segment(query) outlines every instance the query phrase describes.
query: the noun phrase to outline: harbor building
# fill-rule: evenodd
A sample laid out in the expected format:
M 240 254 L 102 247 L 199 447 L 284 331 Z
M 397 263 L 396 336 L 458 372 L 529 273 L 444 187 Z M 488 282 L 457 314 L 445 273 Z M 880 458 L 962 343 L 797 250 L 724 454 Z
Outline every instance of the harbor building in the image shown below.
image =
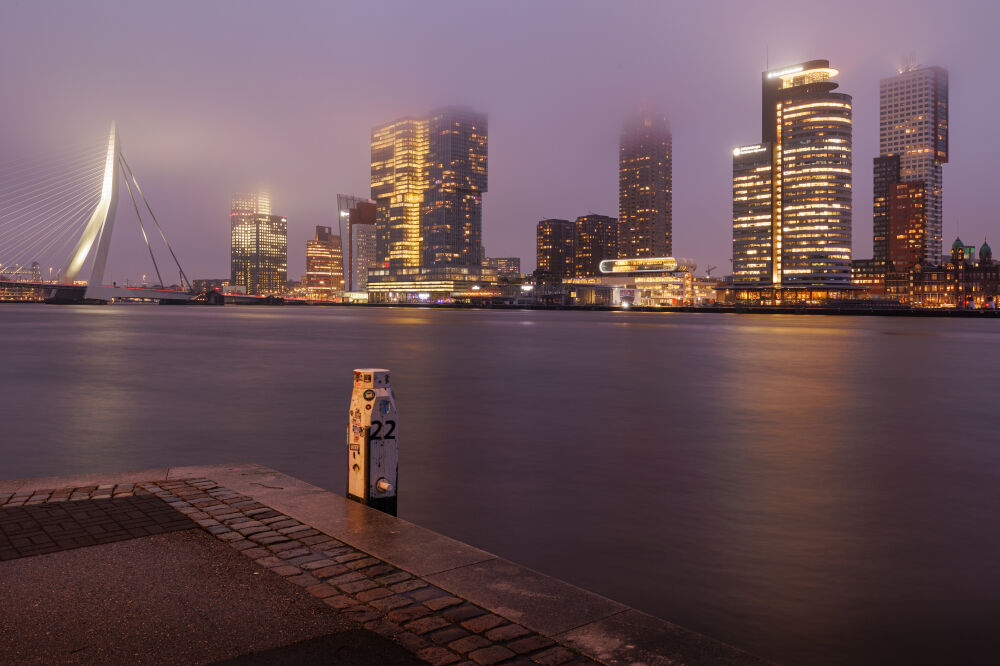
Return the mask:
M 668 120 L 665 114 L 648 108 L 641 108 L 626 120 L 621 131 L 619 149 L 619 207 L 620 237 L 618 251 L 620 257 L 662 257 L 672 253 L 672 138 Z
M 332 300 L 335 293 L 344 291 L 344 277 L 342 264 L 341 237 L 333 234 L 331 227 L 317 226 L 314 239 L 306 241 L 306 272 L 302 286 L 309 298 L 320 300 Z
M 619 223 L 617 219 L 609 216 L 593 214 L 589 214 L 577 218 L 574 225 L 574 242 L 573 277 L 588 277 L 598 275 L 600 263 L 605 260 L 618 258 L 619 254 Z
M 287 290 L 287 218 L 271 214 L 271 198 L 265 193 L 240 193 L 233 195 L 231 213 L 231 286 L 244 286 L 248 294 L 282 294 Z
M 536 226 L 536 266 L 535 275 L 538 280 L 544 282 L 556 282 L 564 278 L 572 277 L 574 272 L 575 252 L 574 246 L 575 238 L 575 223 L 566 219 L 546 219 L 538 222 Z
M 733 288 L 738 291 L 738 300 L 768 301 L 828 299 L 836 289 L 851 289 L 852 97 L 835 91 L 839 85 L 831 80 L 839 73 L 825 60 L 814 60 L 762 73 L 762 141 L 733 149 Z

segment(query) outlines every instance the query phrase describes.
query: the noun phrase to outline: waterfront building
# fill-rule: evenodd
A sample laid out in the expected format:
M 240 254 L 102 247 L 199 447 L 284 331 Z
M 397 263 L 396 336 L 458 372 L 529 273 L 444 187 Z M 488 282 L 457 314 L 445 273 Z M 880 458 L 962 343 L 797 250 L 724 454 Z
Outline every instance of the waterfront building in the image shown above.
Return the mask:
M 614 259 L 618 257 L 619 235 L 620 224 L 616 218 L 602 215 L 590 214 L 577 218 L 574 227 L 574 248 L 573 277 L 586 277 L 598 275 L 600 262 L 609 259 Z
M 697 265 L 691 260 L 672 257 L 645 257 L 624 259 L 607 259 L 600 262 L 597 275 L 593 276 L 569 278 L 563 281 L 564 285 L 578 286 L 589 285 L 598 285 L 612 289 L 610 304 L 650 307 L 709 304 L 715 302 L 718 280 L 694 275 Z M 570 292 L 571 302 L 578 303 L 578 297 Z
M 436 112 L 427 119 L 427 189 L 424 193 L 421 214 L 421 265 L 425 267 L 464 266 L 479 266 L 485 257 L 482 250 L 482 198 L 488 187 L 488 158 L 487 115 L 466 109 L 451 108 Z
M 338 195 L 338 215 L 341 240 L 344 290 L 348 292 L 362 292 L 366 290 L 368 279 L 368 271 L 378 265 L 377 258 L 376 222 L 377 208 L 375 202 L 365 198 L 346 195 Z
M 927 226 L 927 189 L 922 181 L 921 182 L 895 183 L 890 186 L 888 201 L 888 252 L 887 265 L 894 271 L 908 271 L 914 264 L 921 263 L 930 264 L 926 245 L 928 241 Z
M 995 309 L 1000 298 L 1000 262 L 994 261 L 991 248 L 985 240 L 977 255 L 974 246 L 966 245 L 957 237 L 952 246 L 950 262 L 940 265 L 916 263 L 906 271 L 888 271 L 885 276 L 886 294 L 889 298 L 914 307 L 937 308 L 980 308 Z
M 774 278 L 772 271 L 775 261 L 774 255 L 781 248 L 773 243 L 772 194 L 772 147 L 770 142 L 738 147 L 733 150 L 733 239 L 733 280 L 741 284 L 771 284 Z
M 332 233 L 332 228 L 317 225 L 314 239 L 306 241 L 306 272 L 301 285 L 309 298 L 320 300 L 331 300 L 336 292 L 344 291 L 344 279 L 342 261 L 341 237 Z
M 424 193 L 428 189 L 427 174 L 428 126 L 426 119 L 406 118 L 373 128 L 371 136 L 371 197 L 376 203 L 376 261 L 391 268 L 418 267 L 421 261 L 421 211 Z
M 762 142 L 736 148 L 733 157 L 733 285 L 743 293 L 754 287 L 766 287 L 771 299 L 813 299 L 817 293 L 827 294 L 832 289 L 851 287 L 852 98 L 835 90 L 839 85 L 831 80 L 838 72 L 825 60 L 815 60 L 762 73 Z M 799 290 L 800 294 L 782 293 L 783 289 Z
M 880 81 L 879 157 L 898 157 L 898 172 L 895 183 L 921 183 L 926 187 L 923 198 L 926 222 L 920 247 L 922 252 L 921 263 L 928 265 L 939 265 L 942 260 L 942 221 L 943 217 L 942 166 L 949 160 L 948 141 L 949 120 L 948 75 L 947 70 L 935 66 L 921 68 L 909 65 L 900 69 L 897 75 Z M 880 244 L 875 247 L 874 259 L 887 261 L 887 247 Z M 878 179 L 879 162 L 876 157 L 876 183 Z M 876 198 L 875 215 L 879 213 L 879 203 Z M 880 235 L 876 228 L 876 238 Z
M 520 257 L 497 257 L 484 259 L 484 267 L 495 270 L 499 278 L 516 279 L 521 277 L 520 261 Z
M 618 251 L 620 257 L 657 257 L 672 254 L 672 137 L 666 115 L 643 107 L 625 121 L 620 137 L 619 156 L 619 204 L 620 236 Z
M 575 240 L 575 224 L 569 220 L 561 219 L 546 219 L 538 222 L 536 226 L 536 266 L 535 275 L 538 280 L 547 282 L 558 281 L 573 275 L 575 258 L 574 244 Z
M 405 118 L 374 128 L 371 140 L 371 195 L 376 204 L 376 255 L 378 263 L 393 269 L 407 267 L 480 266 L 482 261 L 482 198 L 488 187 L 488 137 L 486 115 L 462 108 L 447 108 L 421 118 Z
M 273 294 L 284 293 L 287 288 L 287 218 L 271 214 L 271 199 L 265 193 L 245 194 L 233 195 L 231 214 L 231 285 L 245 287 L 249 294 Z

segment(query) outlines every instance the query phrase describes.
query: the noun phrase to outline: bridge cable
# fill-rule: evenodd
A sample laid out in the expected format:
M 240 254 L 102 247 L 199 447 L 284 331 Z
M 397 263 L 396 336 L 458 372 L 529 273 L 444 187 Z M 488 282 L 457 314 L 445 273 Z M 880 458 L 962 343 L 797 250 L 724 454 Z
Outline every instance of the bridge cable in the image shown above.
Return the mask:
M 127 178 L 123 178 L 127 187 L 131 201 L 135 210 L 143 238 L 147 246 L 148 251 L 161 288 L 165 286 L 161 276 L 147 235 L 140 215 L 139 210 L 130 185 Z M 123 162 L 119 152 L 119 160 Z
M 125 169 L 135 185 L 137 191 L 144 202 L 160 234 L 162 239 L 176 264 L 179 271 L 181 282 L 181 288 L 183 289 L 184 282 L 187 281 L 189 290 L 193 291 L 193 287 L 190 281 L 187 277 L 165 235 L 155 216 L 136 179 L 123 154 L 119 150 L 119 155 Z

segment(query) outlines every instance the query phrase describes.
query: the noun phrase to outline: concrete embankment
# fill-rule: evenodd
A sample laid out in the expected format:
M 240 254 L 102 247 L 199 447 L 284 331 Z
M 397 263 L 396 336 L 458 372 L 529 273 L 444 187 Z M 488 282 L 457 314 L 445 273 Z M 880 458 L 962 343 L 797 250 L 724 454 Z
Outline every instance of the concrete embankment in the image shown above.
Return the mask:
M 0 663 L 92 662 L 224 663 L 247 664 L 325 659 L 324 663 L 449 663 L 764 664 L 764 660 L 629 607 L 259 465 L 236 464 L 0 482 L 0 654 Z

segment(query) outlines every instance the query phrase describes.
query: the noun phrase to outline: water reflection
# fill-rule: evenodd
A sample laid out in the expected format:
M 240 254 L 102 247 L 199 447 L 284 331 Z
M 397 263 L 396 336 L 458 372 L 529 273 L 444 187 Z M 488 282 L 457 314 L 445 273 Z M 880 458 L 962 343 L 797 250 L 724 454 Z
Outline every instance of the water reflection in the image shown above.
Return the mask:
M 3 307 L 0 348 L 7 380 L 0 406 L 0 477 L 256 460 L 340 493 L 344 485 L 343 433 L 353 367 L 382 366 L 392 368 L 401 421 L 400 516 L 770 657 L 788 663 L 980 662 L 998 615 L 1000 536 L 992 515 L 1000 494 L 1000 450 L 995 444 L 993 378 L 1000 330 L 992 321 L 672 314 L 320 308 Z

